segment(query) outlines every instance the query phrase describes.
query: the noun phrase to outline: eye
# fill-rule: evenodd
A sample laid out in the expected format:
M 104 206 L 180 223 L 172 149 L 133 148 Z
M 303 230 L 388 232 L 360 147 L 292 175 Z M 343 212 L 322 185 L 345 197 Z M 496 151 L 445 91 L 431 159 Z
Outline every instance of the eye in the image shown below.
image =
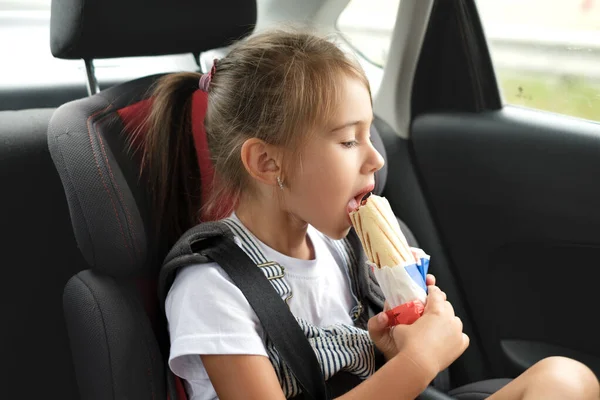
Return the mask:
M 352 148 L 358 145 L 359 144 L 358 141 L 354 140 L 352 141 L 351 141 L 340 143 L 346 148 Z

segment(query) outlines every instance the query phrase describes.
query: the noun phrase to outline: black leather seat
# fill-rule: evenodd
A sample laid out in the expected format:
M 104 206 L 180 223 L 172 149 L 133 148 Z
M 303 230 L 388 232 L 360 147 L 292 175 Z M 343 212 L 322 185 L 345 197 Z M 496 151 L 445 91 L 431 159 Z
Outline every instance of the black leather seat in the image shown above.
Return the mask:
M 66 199 L 58 174 L 51 160 L 47 145 L 47 126 L 54 109 L 29 110 L 0 112 L 0 239 L 2 250 L 2 288 L 0 292 L 0 312 L 3 328 L 0 332 L 3 392 L 5 398 L 37 398 L 58 397 L 69 400 L 78 398 L 75 377 L 62 309 L 62 291 L 69 277 L 87 267 L 77 247 L 71 227 Z

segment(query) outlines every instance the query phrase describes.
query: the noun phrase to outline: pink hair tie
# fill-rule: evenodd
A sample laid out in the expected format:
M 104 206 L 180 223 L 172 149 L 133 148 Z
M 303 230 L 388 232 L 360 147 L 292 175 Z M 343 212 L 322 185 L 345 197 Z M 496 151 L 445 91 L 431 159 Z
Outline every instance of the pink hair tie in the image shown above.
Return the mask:
M 219 59 L 214 59 L 212 68 L 211 68 L 210 72 L 201 76 L 199 82 L 199 88 L 204 91 L 208 93 L 209 87 L 212 80 L 216 72 L 216 68 L 218 60 Z

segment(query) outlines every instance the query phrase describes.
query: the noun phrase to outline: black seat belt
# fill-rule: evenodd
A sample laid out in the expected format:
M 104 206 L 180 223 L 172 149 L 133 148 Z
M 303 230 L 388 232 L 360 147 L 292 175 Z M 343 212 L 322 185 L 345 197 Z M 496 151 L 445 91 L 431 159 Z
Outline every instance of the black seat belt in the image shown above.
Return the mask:
M 327 400 L 327 391 L 321 368 L 315 353 L 295 318 L 285 303 L 279 296 L 266 277 L 244 251 L 229 237 L 219 235 L 194 243 L 194 251 L 204 255 L 217 263 L 229 276 L 234 283 L 241 291 L 256 314 L 263 327 L 266 334 L 270 339 L 284 361 L 290 369 L 300 385 L 306 399 L 317 400 Z

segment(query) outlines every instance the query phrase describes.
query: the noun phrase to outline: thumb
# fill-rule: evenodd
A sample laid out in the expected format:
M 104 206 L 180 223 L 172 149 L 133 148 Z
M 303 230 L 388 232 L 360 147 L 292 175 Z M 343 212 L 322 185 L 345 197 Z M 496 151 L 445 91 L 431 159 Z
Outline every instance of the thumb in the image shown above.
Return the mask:
M 389 319 L 385 312 L 381 312 L 368 320 L 368 330 L 372 340 L 376 340 L 384 335 L 388 335 L 387 328 L 388 323 Z

